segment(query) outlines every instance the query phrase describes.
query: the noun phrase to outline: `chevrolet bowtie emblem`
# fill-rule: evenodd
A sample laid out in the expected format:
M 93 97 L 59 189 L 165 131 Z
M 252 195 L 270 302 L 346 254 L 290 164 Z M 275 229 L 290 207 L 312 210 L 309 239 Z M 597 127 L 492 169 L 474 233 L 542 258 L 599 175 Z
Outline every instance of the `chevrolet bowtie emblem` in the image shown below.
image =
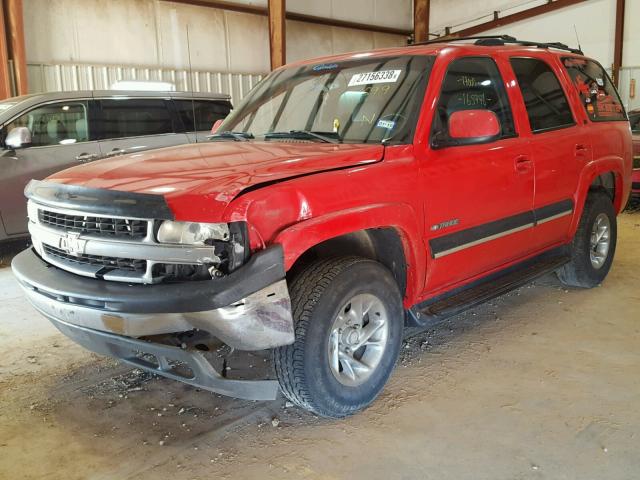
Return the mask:
M 59 242 L 58 248 L 73 256 L 79 256 L 84 254 L 85 246 L 87 242 L 79 238 L 80 233 L 74 232 L 69 232 L 64 236 L 60 237 Z

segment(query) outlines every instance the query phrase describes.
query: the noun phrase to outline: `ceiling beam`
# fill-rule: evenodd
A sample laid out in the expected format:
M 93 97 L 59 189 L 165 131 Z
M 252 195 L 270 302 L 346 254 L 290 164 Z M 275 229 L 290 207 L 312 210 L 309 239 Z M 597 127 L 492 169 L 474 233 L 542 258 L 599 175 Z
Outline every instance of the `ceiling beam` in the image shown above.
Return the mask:
M 6 33 L 8 45 L 8 53 L 13 62 L 14 75 L 16 91 L 16 95 L 26 95 L 28 91 L 27 64 L 24 33 L 23 12 L 23 0 L 4 0 L 6 27 Z
M 408 30 L 398 28 L 366 24 L 298 13 L 292 12 L 286 12 L 285 17 L 288 20 L 328 26 L 353 29 L 371 32 L 409 36 L 412 32 Z M 242 4 L 227 1 L 213 0 L 162 0 L 168 2 L 186 4 L 220 9 L 225 10 L 258 15 L 268 16 L 268 8 L 264 8 L 259 6 Z
M 430 0 L 414 0 L 414 42 L 423 42 L 429 40 L 430 7 Z
M 412 32 L 408 30 L 398 28 L 367 24 L 330 18 L 321 17 L 292 12 L 286 12 L 286 18 L 287 20 L 304 22 L 313 24 L 353 29 L 371 32 L 400 35 L 408 37 Z
M 534 17 L 587 1 L 585 0 L 555 0 L 548 3 L 512 14 L 500 17 L 498 12 L 494 12 L 494 19 L 490 21 L 454 32 L 450 32 L 450 27 L 447 27 L 447 36 L 460 37 L 472 36 L 480 33 Z
M 285 20 L 286 0 L 268 0 L 268 11 L 270 50 L 270 61 L 272 70 L 278 68 L 286 63 L 286 29 Z
M 614 58 L 612 71 L 615 84 L 617 88 L 619 84 L 619 72 L 622 65 L 624 34 L 625 4 L 625 0 L 616 0 L 616 17 L 614 41 Z
M 3 3 L 0 1 L 0 99 L 5 99 L 12 96 L 11 79 L 9 67 L 9 61 L 7 40 L 5 24 L 5 19 Z

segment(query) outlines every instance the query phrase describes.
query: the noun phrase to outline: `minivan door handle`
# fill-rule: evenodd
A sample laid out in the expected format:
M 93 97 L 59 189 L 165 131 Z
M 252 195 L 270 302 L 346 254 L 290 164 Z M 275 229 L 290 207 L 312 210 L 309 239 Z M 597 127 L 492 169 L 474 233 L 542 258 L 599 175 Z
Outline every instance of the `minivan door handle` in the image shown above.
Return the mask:
M 117 148 L 114 148 L 113 150 L 106 154 L 106 157 L 112 157 L 125 154 L 127 152 L 123 149 Z
M 99 155 L 95 154 L 83 153 L 75 157 L 78 162 L 84 163 L 92 161 L 97 159 Z

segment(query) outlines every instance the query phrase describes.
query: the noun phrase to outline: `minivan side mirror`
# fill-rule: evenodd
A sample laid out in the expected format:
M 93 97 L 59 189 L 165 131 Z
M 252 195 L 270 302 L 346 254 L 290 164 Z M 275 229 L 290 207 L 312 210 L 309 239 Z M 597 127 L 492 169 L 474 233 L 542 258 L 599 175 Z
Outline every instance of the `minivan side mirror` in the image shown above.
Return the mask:
M 460 144 L 488 141 L 496 137 L 500 134 L 500 123 L 497 116 L 493 111 L 481 109 L 464 110 L 453 112 L 448 119 L 448 131 L 449 137 L 455 140 L 461 140 Z
M 5 140 L 5 144 L 7 148 L 12 149 L 16 149 L 23 148 L 30 145 L 32 142 L 32 138 L 30 130 L 26 127 L 15 127 L 9 131 Z

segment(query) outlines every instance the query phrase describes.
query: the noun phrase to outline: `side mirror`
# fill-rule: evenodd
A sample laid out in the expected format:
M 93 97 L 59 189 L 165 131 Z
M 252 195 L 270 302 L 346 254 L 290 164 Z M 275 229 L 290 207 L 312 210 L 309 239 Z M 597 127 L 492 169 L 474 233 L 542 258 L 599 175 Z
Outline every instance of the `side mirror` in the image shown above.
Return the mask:
M 501 130 L 499 121 L 494 111 L 477 109 L 478 110 L 463 110 L 454 112 L 449 116 L 448 123 L 448 129 L 449 137 L 455 140 L 460 140 L 460 144 L 488 141 L 498 136 Z
M 30 130 L 26 127 L 15 127 L 9 131 L 5 140 L 5 144 L 7 148 L 14 149 L 24 148 L 32 143 L 32 139 Z

